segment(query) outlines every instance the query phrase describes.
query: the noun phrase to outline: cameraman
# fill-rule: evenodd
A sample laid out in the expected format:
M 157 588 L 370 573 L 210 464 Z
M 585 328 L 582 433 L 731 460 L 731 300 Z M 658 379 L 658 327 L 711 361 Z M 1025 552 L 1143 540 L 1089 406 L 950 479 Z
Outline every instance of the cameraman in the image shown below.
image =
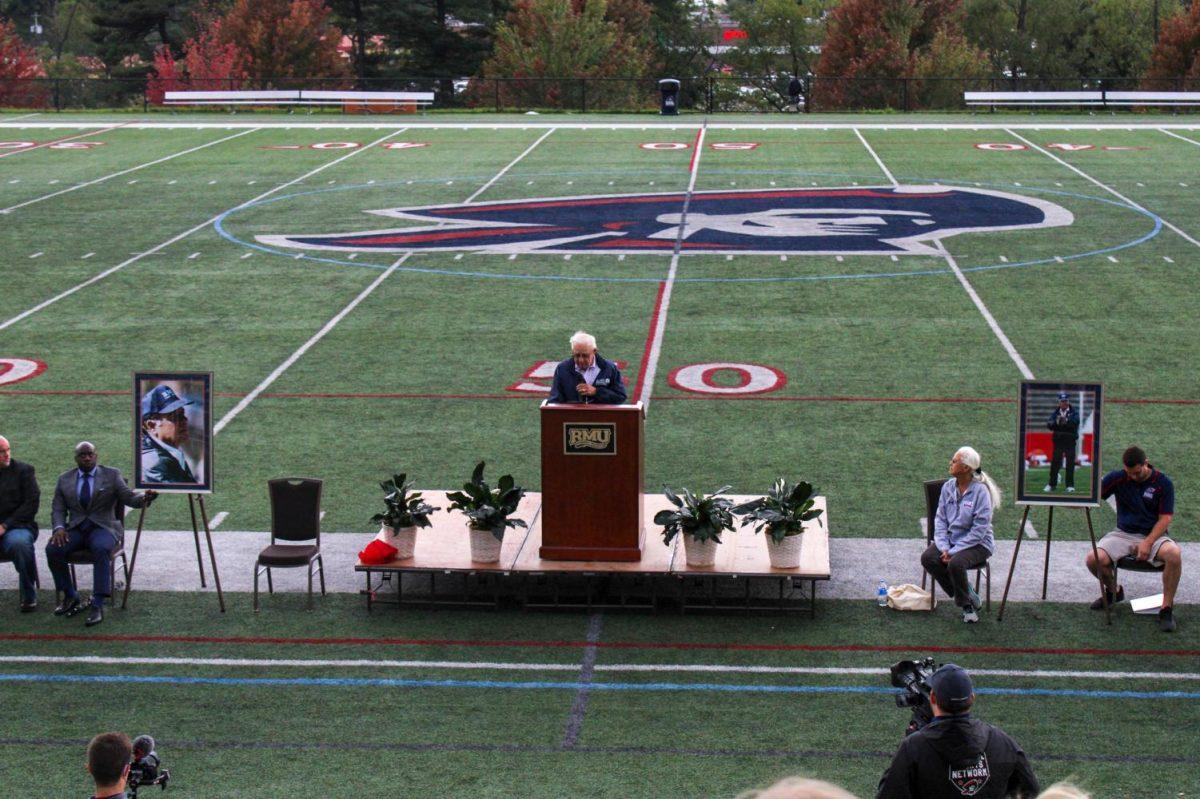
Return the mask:
M 123 799 L 126 795 L 125 789 L 131 765 L 132 745 L 127 735 L 119 732 L 97 734 L 87 747 L 87 769 L 96 783 L 92 799 Z
M 893 760 L 878 784 L 877 799 L 907 799 L 912 796 L 927 799 L 960 799 L 967 796 L 989 799 L 996 797 L 1035 797 L 1040 788 L 1023 751 L 1006 733 L 993 726 L 971 717 L 969 711 L 975 698 L 973 684 L 967 672 L 955 664 L 945 664 L 931 675 L 929 700 L 934 718 L 931 722 L 903 740 Z

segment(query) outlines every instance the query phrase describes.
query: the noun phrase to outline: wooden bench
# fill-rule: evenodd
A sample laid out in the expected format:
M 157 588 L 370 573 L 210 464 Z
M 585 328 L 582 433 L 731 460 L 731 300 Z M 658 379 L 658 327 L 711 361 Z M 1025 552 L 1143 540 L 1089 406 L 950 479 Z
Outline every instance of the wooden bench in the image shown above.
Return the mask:
M 435 96 L 434 92 L 391 92 L 335 90 L 224 90 L 220 91 L 168 91 L 164 93 L 164 105 L 304 105 L 308 106 L 341 105 L 348 108 L 361 107 L 371 109 L 410 109 L 427 107 L 434 102 Z
M 1200 92 L 1132 91 L 1102 91 L 964 91 L 964 101 L 967 106 L 1069 107 L 1152 106 L 1200 106 Z

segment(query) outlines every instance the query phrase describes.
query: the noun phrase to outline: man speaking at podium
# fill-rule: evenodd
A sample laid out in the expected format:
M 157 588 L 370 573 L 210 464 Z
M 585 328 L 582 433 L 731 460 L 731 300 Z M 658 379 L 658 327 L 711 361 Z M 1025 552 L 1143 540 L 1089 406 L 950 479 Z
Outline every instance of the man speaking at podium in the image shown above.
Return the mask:
M 623 380 L 615 363 L 600 357 L 596 351 L 596 339 L 585 331 L 578 331 L 570 339 L 573 356 L 557 364 L 549 398 L 550 403 L 625 404 L 627 396 Z

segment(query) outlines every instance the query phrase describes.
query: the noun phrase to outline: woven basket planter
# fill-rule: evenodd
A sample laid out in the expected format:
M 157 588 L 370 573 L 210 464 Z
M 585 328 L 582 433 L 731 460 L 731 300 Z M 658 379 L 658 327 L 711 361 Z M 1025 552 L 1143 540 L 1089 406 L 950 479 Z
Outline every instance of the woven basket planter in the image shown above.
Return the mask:
M 714 564 L 719 543 L 712 539 L 700 541 L 686 534 L 684 536 L 685 559 L 688 566 L 710 566 Z
M 782 543 L 776 544 L 769 534 L 766 537 L 766 544 L 771 567 L 781 569 L 793 569 L 799 567 L 802 539 L 802 534 L 785 537 Z
M 385 525 L 382 530 L 386 535 L 387 542 L 398 549 L 395 559 L 407 559 L 413 556 L 415 545 L 417 526 L 412 526 L 394 529 Z
M 483 530 L 469 529 L 471 561 L 485 563 L 491 563 L 499 561 L 501 552 L 502 540 L 497 539 L 489 530 Z

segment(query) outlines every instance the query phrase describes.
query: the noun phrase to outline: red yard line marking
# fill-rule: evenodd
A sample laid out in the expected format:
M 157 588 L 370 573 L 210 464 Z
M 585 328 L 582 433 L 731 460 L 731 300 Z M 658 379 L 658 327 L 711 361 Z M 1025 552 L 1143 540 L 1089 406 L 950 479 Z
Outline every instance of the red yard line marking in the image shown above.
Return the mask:
M 909 645 L 902 646 L 882 645 L 745 644 L 690 642 L 643 642 L 625 641 L 601 642 L 552 640 L 546 641 L 524 640 L 480 640 L 340 637 L 332 638 L 299 638 L 244 636 L 210 636 L 123 634 L 94 635 L 72 634 L 0 633 L 0 640 L 17 641 L 78 641 L 186 643 L 255 645 L 357 645 L 516 648 L 578 648 L 593 647 L 613 649 L 840 652 L 923 652 L 985 654 L 1014 654 L 1127 656 L 1200 657 L 1200 650 L 1173 650 L 981 646 Z
M 131 123 L 122 123 L 110 127 L 64 137 L 45 142 L 26 148 L 15 150 L 11 150 L 0 154 L 0 158 L 2 158 L 19 153 L 28 152 L 50 146 L 59 143 L 101 134 L 111 131 Z
M 652 348 L 654 335 L 661 310 L 666 285 L 666 281 L 660 281 L 658 287 L 655 303 L 645 342 L 637 380 L 632 396 L 637 401 L 642 395 L 643 383 Z
M 700 149 L 700 145 L 703 129 L 698 130 L 692 147 L 693 151 L 688 170 L 690 174 L 695 171 L 696 164 L 699 157 Z
M 1009 404 L 1017 401 L 1010 398 L 969 397 L 885 397 L 840 395 L 818 396 L 793 396 L 672 394 L 654 396 L 653 400 L 807 402 L 884 403 Z M 542 399 L 539 395 L 472 393 L 407 393 L 385 392 L 269 392 L 260 395 L 264 398 L 304 399 L 442 399 L 465 400 L 521 399 Z M 128 396 L 128 390 L 30 390 L 8 389 L 0 391 L 1 396 Z M 1110 399 L 1105 402 L 1116 404 L 1176 405 L 1185 406 L 1200 405 L 1200 399 L 1179 399 L 1151 398 L 1147 399 Z M 661 283 L 651 326 L 651 334 L 660 309 L 665 283 Z M 246 392 L 214 392 L 217 397 L 239 399 L 246 396 Z M 634 395 L 639 396 L 643 377 L 640 373 Z M 647 349 L 643 354 L 643 369 L 647 355 Z

